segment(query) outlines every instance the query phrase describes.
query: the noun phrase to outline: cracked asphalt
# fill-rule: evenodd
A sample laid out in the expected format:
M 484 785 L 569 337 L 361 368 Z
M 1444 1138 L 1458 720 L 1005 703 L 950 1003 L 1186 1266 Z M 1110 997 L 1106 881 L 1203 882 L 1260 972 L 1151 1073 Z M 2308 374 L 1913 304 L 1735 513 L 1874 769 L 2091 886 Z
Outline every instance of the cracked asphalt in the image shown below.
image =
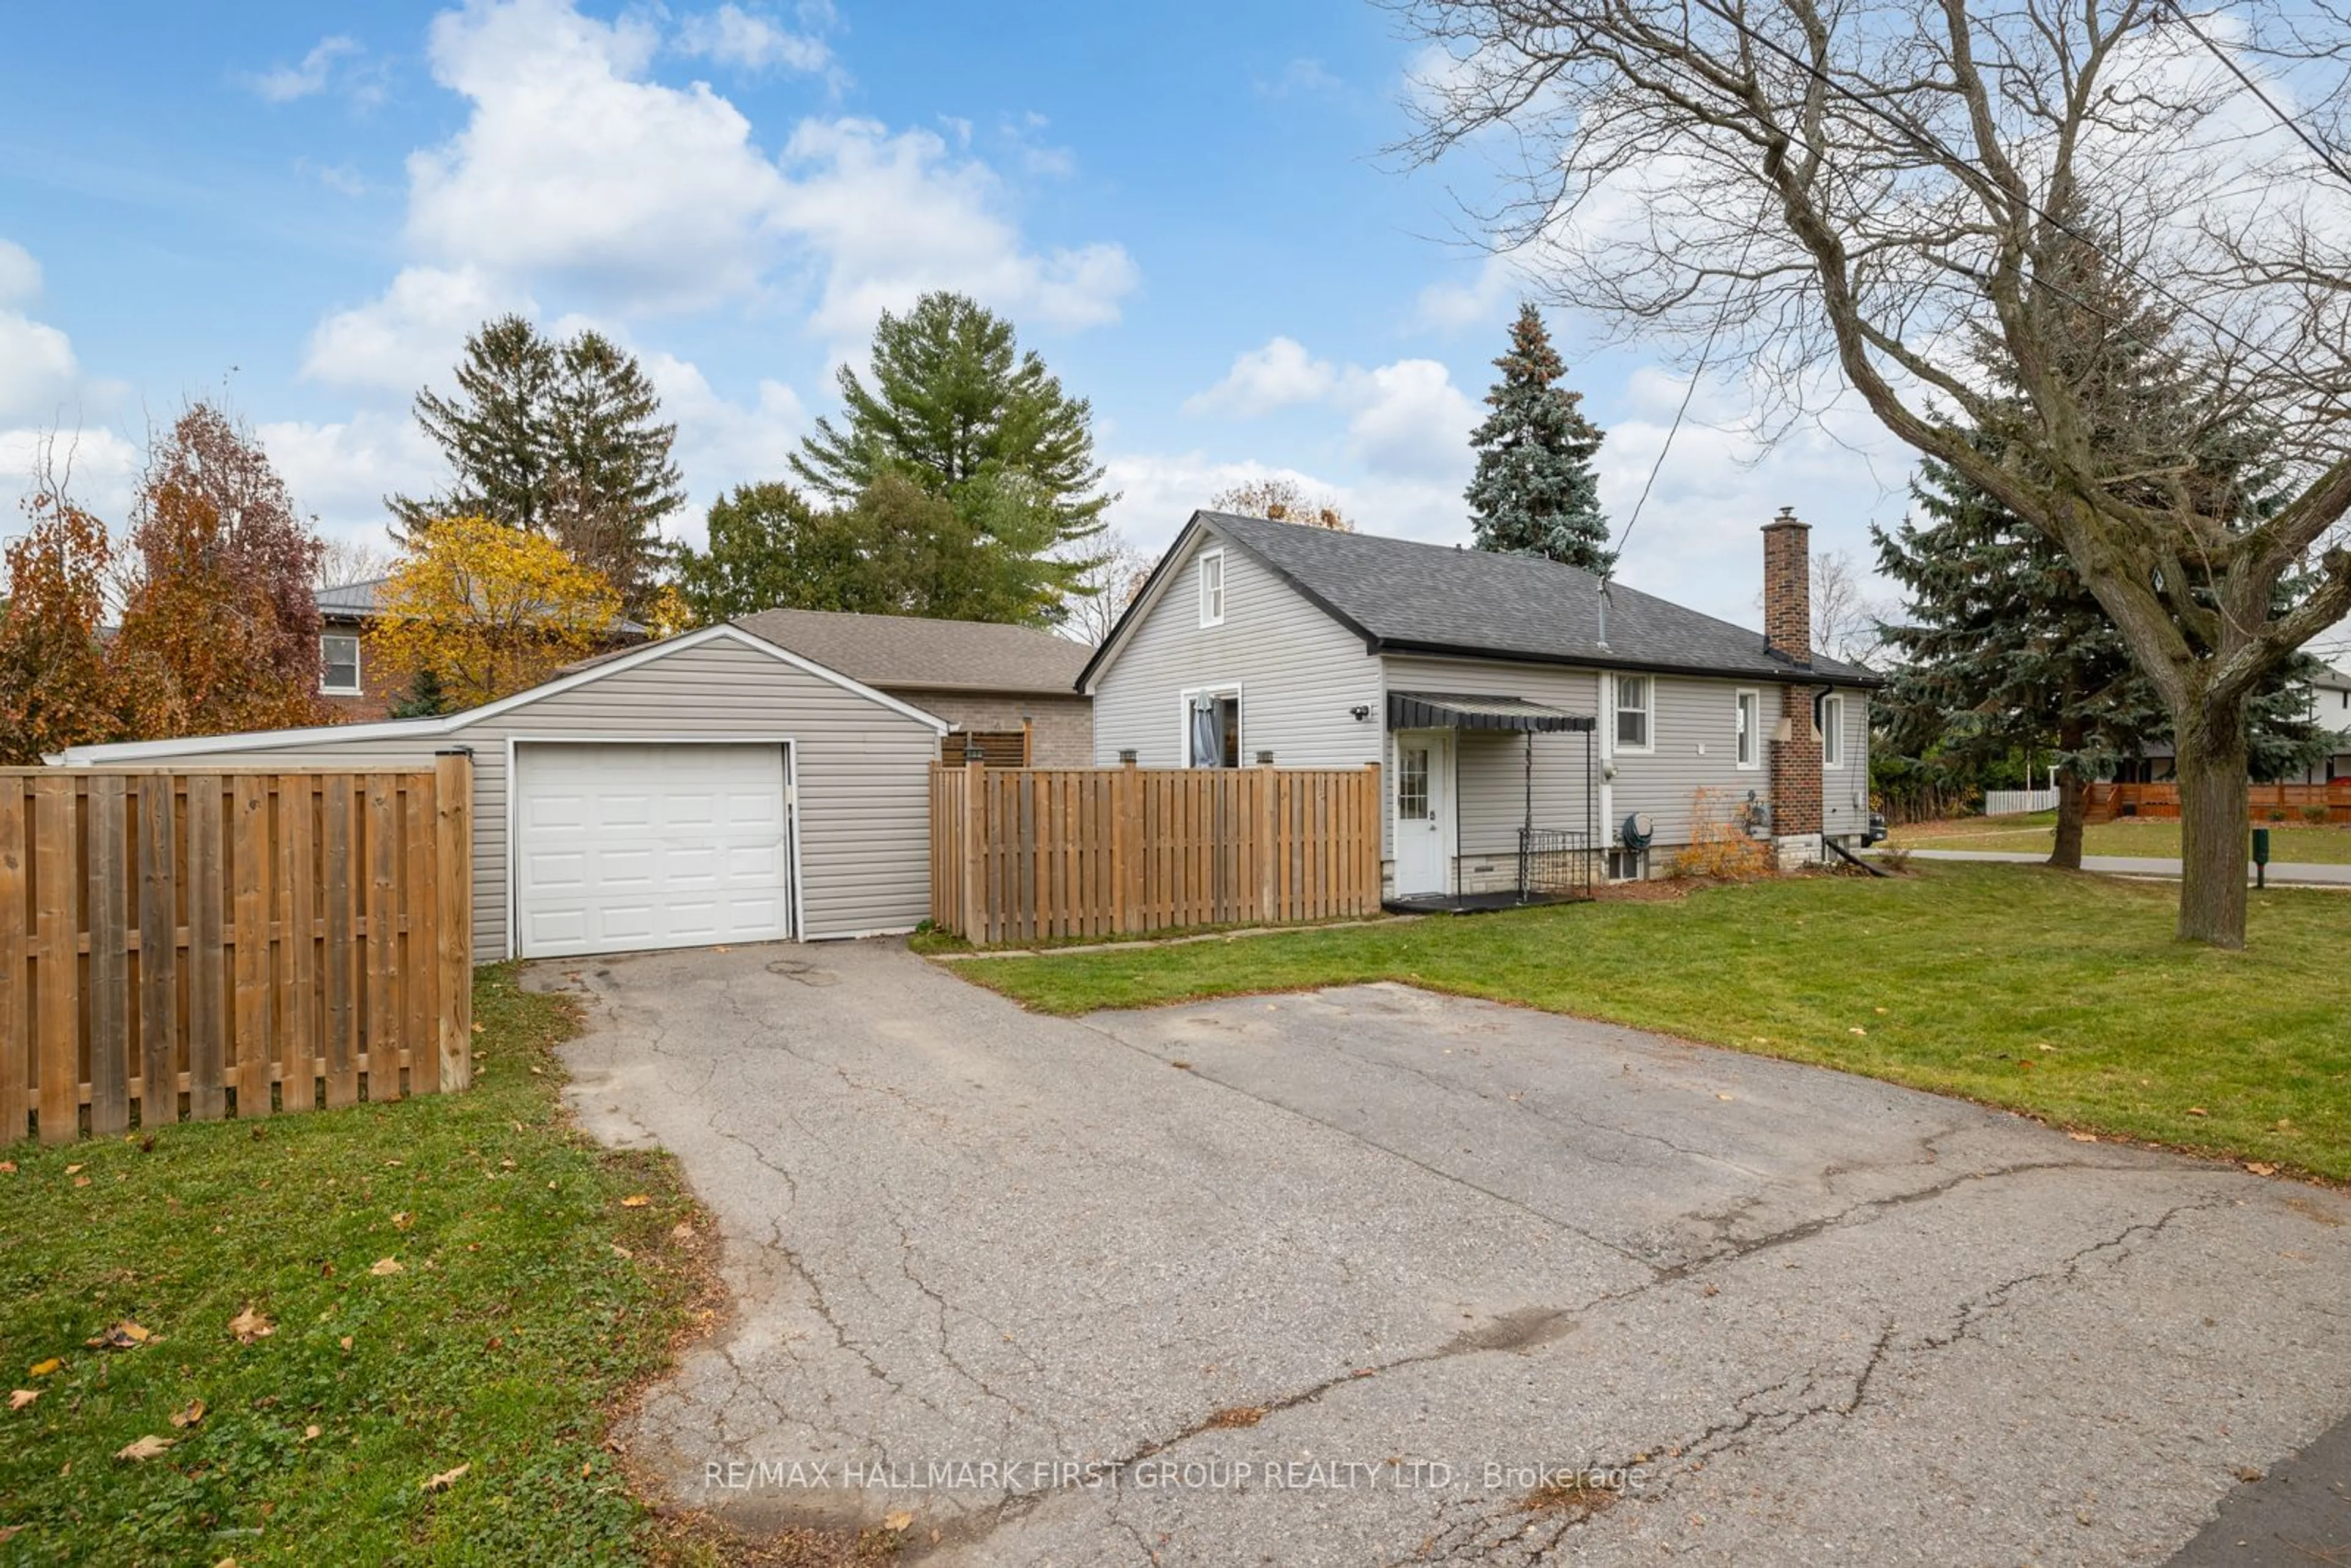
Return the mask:
M 651 1393 L 622 1436 L 677 1505 L 712 1509 L 743 1529 L 911 1516 L 909 1560 L 970 1564 L 1354 1564 L 1439 1563 L 2161 1563 L 2212 1519 L 2222 1499 L 2351 1412 L 2351 1205 L 2342 1195 L 2065 1134 L 1949 1099 L 1615 1028 L 1379 985 L 1067 1020 L 1031 1016 L 886 942 L 682 953 L 539 966 L 533 983 L 584 991 L 591 1026 L 566 1052 L 582 1123 L 610 1143 L 668 1146 L 720 1222 L 735 1316 Z

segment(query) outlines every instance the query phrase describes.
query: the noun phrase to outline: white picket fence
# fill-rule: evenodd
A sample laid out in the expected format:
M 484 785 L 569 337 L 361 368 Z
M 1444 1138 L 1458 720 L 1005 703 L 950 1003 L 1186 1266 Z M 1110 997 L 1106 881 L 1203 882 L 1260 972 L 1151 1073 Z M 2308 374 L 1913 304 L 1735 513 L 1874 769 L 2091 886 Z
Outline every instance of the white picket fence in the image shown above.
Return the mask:
M 2059 793 L 2053 789 L 2035 789 L 1986 790 L 1984 798 L 1983 814 L 1989 817 L 2023 814 L 2056 810 Z

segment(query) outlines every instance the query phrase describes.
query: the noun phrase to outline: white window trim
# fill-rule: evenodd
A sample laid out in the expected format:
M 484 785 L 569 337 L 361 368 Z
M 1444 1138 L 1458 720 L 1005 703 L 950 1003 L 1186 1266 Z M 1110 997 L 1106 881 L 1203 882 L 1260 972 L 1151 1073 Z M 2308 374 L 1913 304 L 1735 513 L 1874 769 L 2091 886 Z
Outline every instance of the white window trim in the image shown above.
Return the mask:
M 1614 742 L 1613 753 L 1616 755 L 1653 755 L 1656 749 L 1656 677 L 1643 673 L 1629 673 L 1622 675 L 1612 675 L 1610 682 L 1609 728 Z M 1618 727 L 1618 714 L 1623 711 L 1640 711 L 1645 716 L 1644 741 L 1637 745 L 1623 742 Z M 1644 702 L 1638 709 L 1627 710 L 1622 701 L 1623 682 L 1627 679 L 1643 682 Z
M 1830 695 L 1822 700 L 1822 717 L 1823 766 L 1825 770 L 1843 771 L 1846 767 L 1843 724 L 1844 698 L 1840 695 Z
M 1220 548 L 1204 551 L 1196 558 L 1196 568 L 1200 627 L 1206 629 L 1223 625 L 1226 616 L 1228 585 L 1226 572 L 1225 550 Z M 1209 565 L 1212 560 L 1215 564 L 1214 613 L 1210 612 Z
M 1242 684 L 1237 681 L 1206 684 L 1183 689 L 1179 694 L 1177 757 L 1182 767 L 1188 768 L 1196 766 L 1192 755 L 1191 715 L 1193 699 L 1198 695 L 1232 696 L 1236 706 L 1236 755 L 1242 766 L 1249 765 L 1249 754 L 1247 748 L 1246 715 L 1247 706 Z
M 1734 693 L 1734 766 L 1737 770 L 1749 771 L 1760 770 L 1762 763 L 1762 739 L 1761 730 L 1761 693 L 1759 688 L 1737 688 Z M 1744 734 L 1740 733 L 1740 721 L 1750 702 L 1753 706 L 1754 721 L 1744 726 Z M 1750 754 L 1742 760 L 1739 755 L 1742 740 Z
M 356 695 L 364 694 L 363 648 L 361 637 L 355 633 L 329 632 L 321 632 L 320 636 L 320 691 L 322 695 Z M 352 660 L 353 680 L 350 685 L 329 685 L 329 662 L 325 655 L 325 644 L 329 638 L 350 641 L 352 645 Z

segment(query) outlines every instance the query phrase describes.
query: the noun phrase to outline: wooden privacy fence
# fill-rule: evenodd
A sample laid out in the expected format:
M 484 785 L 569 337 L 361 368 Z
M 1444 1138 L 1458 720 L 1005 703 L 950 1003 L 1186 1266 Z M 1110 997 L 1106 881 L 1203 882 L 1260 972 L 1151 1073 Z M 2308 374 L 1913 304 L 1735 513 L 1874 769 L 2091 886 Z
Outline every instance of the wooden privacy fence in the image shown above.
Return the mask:
M 189 1120 L 245 1118 L 466 1087 L 471 1073 L 471 762 L 451 755 L 425 771 L 0 769 L 0 1145 L 25 1137 L 32 1122 L 45 1144 L 122 1131 Z
M 1003 769 L 933 766 L 930 796 L 932 917 L 935 925 L 981 945 L 1232 923 L 1281 924 L 1370 914 L 1378 908 L 1382 882 L 1381 784 L 1376 764 L 1355 769 L 1199 768 Z
M 2325 811 L 2325 821 L 2351 825 L 2351 779 L 2338 779 L 2327 784 L 2250 784 L 2249 789 L 2249 816 L 2253 824 L 2268 824 L 2281 811 L 2286 823 L 2305 821 L 2305 810 Z M 2174 821 L 2179 817 L 2179 786 L 2175 783 L 2091 783 L 2085 787 L 2085 821 L 2093 825 L 2124 818 Z

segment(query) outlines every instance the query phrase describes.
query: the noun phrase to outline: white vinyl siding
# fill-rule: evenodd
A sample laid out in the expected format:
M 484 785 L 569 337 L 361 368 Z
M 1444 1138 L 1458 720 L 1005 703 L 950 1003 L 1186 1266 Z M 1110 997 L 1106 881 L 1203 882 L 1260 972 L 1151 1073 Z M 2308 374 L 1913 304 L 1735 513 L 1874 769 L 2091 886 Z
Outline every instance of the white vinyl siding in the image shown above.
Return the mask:
M 1164 592 L 1147 607 L 1096 683 L 1092 720 L 1096 765 L 1115 766 L 1122 749 L 1134 749 L 1142 767 L 1184 767 L 1187 757 L 1179 694 L 1204 686 L 1245 690 L 1246 762 L 1263 748 L 1283 768 L 1358 767 L 1383 760 L 1384 718 L 1377 661 L 1364 652 L 1363 643 L 1242 551 L 1222 550 L 1227 624 L 1204 628 L 1197 624 L 1195 570 L 1199 546 L 1189 558 L 1171 562 Z
M 1516 854 L 1519 827 L 1530 813 L 1525 737 L 1512 732 L 1463 731 L 1457 747 L 1459 850 L 1468 882 L 1481 882 L 1474 868 L 1489 858 Z M 1600 684 L 1594 671 L 1562 666 L 1391 653 L 1383 659 L 1386 690 L 1515 696 L 1581 716 L 1596 716 Z M 1586 828 L 1586 754 L 1590 750 L 1590 778 L 1599 780 L 1598 734 L 1551 733 L 1533 736 L 1532 821 L 1535 827 L 1582 831 Z M 1609 831 L 1593 801 L 1591 823 L 1604 842 Z
M 741 643 L 719 639 L 686 648 L 442 735 L 329 740 L 213 755 L 224 762 L 352 768 L 372 764 L 428 768 L 436 751 L 470 747 L 475 771 L 475 931 L 476 960 L 490 962 L 508 950 L 507 741 L 534 736 L 635 740 L 700 737 L 794 742 L 803 936 L 825 937 L 909 929 L 928 914 L 928 766 L 937 752 L 937 731 L 919 721 Z M 182 768 L 206 755 L 192 753 L 168 759 Z
M 1670 847 L 1688 843 L 1697 789 L 1708 788 L 1725 816 L 1745 804 L 1750 790 L 1760 802 L 1769 799 L 1768 770 L 1739 766 L 1737 683 L 1724 679 L 1660 675 L 1652 676 L 1652 747 L 1647 753 L 1617 752 L 1612 815 L 1616 823 L 1634 811 L 1646 812 L 1656 823 L 1653 873 L 1670 861 Z M 1782 687 L 1771 686 L 1756 691 L 1760 760 L 1768 761 L 1770 742 L 1779 719 Z
M 1865 692 L 1840 693 L 1832 702 L 1842 710 L 1841 731 L 1844 766 L 1836 769 L 1823 769 L 1823 832 L 1832 837 L 1860 835 L 1866 830 L 1870 812 L 1869 704 Z

